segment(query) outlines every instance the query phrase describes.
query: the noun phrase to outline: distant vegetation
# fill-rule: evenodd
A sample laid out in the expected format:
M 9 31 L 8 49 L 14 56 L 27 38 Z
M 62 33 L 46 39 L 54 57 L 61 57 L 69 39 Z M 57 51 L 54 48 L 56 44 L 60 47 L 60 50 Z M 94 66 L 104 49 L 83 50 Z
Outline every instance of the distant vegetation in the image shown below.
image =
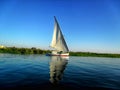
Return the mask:
M 50 50 L 46 50 L 38 49 L 34 47 L 30 48 L 24 48 L 10 47 L 6 47 L 4 48 L 0 48 L 0 53 L 4 53 L 17 54 L 44 54 L 52 52 Z M 70 56 L 82 56 L 89 57 L 87 56 L 94 57 L 107 57 L 120 58 L 120 54 L 111 54 L 103 53 L 99 53 L 85 52 L 70 52 Z
M 70 56 L 83 56 L 87 57 L 85 56 L 98 57 L 107 57 L 120 58 L 120 54 L 112 54 L 108 53 L 110 54 L 106 53 L 98 53 L 86 52 L 70 52 Z
M 33 48 L 35 47 L 29 48 L 24 48 L 10 47 L 6 47 L 4 48 L 0 48 L 0 53 L 5 53 L 18 54 L 44 54 L 50 52 L 49 50 L 44 50 Z

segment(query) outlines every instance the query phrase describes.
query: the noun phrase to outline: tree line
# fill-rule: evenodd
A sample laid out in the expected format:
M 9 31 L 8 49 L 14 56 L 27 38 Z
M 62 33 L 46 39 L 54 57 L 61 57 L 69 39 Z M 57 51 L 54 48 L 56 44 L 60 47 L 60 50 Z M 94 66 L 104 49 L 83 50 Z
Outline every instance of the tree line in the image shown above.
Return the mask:
M 107 57 L 120 58 L 120 54 L 116 54 L 106 53 L 98 53 L 86 52 L 70 52 L 70 56 L 85 56 L 98 57 Z
M 17 54 L 44 54 L 52 52 L 50 51 L 52 50 L 46 50 L 38 49 L 34 47 L 30 48 L 25 48 L 11 47 L 6 47 L 4 48 L 0 48 L 0 53 L 4 53 Z M 87 56 L 94 57 L 107 57 L 120 58 L 120 54 L 113 54 L 103 53 L 99 53 L 85 52 L 71 52 L 73 51 L 69 52 L 70 56 L 82 56 L 89 57 Z
M 10 47 L 6 47 L 4 48 L 0 48 L 0 53 L 5 53 L 18 54 L 43 54 L 51 52 L 49 51 L 51 50 L 46 50 L 38 49 L 34 47 L 30 48 L 24 48 Z

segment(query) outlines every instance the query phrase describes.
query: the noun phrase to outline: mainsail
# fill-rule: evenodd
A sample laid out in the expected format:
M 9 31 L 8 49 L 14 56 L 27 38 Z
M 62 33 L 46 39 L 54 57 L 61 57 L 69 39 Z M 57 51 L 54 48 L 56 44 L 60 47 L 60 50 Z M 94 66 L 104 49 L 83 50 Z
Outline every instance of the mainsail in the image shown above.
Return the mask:
M 54 18 L 55 20 L 54 29 L 52 41 L 50 46 L 53 48 L 54 48 L 59 51 L 68 52 L 69 50 L 66 43 L 62 33 L 59 25 L 55 17 Z

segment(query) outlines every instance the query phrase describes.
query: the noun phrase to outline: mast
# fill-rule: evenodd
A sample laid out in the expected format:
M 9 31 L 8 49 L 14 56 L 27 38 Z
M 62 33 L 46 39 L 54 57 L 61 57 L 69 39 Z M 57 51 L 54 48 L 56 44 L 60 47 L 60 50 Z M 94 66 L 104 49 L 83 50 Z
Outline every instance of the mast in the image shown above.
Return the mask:
M 68 52 L 69 50 L 66 43 L 63 35 L 57 20 L 55 16 L 54 15 L 55 24 L 54 25 L 54 29 L 52 41 L 50 46 L 53 48 L 54 48 L 59 51 Z

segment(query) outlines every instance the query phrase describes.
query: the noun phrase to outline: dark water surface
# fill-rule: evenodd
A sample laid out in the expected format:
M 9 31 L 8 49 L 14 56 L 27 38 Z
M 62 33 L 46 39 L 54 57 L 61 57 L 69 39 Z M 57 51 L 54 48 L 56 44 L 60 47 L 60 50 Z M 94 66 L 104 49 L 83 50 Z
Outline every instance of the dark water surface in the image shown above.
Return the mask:
M 58 56 L 51 57 L 43 55 L 23 55 L 5 54 L 0 54 L 0 90 L 7 89 L 14 89 L 19 90 L 17 89 L 40 90 L 60 90 L 58 89 L 65 90 L 95 90 L 99 89 L 104 90 L 120 90 L 120 58 L 107 58 L 87 57 L 74 57 L 70 56 L 69 58 L 65 58 L 57 57 Z

